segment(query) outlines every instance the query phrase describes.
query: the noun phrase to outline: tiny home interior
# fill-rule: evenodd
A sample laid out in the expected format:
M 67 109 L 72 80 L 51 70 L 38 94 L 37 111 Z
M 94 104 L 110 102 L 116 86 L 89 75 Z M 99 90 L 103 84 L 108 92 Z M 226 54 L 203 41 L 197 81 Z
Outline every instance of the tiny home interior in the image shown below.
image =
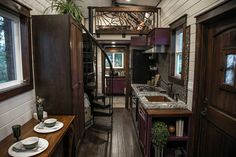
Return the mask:
M 0 157 L 19 156 L 85 157 L 232 157 L 236 157 L 236 148 L 236 78 L 236 2 L 232 0 L 180 0 L 176 1 L 166 0 L 100 0 L 96 1 L 66 0 L 0 0 L 0 153 Z

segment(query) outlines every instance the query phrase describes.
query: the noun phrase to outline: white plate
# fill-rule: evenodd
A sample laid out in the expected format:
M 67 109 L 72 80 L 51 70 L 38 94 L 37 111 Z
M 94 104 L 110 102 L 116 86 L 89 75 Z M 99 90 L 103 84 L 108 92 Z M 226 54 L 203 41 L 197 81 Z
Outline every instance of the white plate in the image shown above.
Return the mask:
M 34 131 L 38 133 L 51 133 L 59 130 L 65 125 L 61 122 L 57 121 L 55 125 L 56 126 L 50 127 L 46 127 L 46 126 L 43 128 L 39 128 L 38 125 L 40 124 L 38 124 L 34 127 Z
M 15 146 L 17 143 L 18 142 L 14 143 L 10 148 L 9 146 L 8 152 L 10 156 L 17 157 L 29 157 L 34 156 L 41 153 L 46 150 L 49 145 L 48 141 L 42 138 L 39 138 L 39 142 L 38 145 L 40 148 L 38 150 L 26 152 L 16 152 L 12 150 L 13 146 Z

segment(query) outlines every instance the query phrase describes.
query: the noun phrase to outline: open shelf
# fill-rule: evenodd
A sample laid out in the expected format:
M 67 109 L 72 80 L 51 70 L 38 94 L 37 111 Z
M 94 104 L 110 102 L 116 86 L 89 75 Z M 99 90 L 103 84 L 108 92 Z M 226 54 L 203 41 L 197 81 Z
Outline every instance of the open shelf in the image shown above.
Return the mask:
M 168 141 L 188 141 L 189 140 L 189 136 L 179 136 L 181 137 L 177 136 L 169 136 Z

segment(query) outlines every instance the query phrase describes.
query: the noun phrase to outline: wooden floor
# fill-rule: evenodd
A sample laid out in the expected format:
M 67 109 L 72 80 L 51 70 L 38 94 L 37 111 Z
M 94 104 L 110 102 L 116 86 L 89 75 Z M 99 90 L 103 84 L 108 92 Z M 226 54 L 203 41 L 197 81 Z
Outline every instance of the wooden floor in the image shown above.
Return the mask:
M 94 127 L 90 128 L 86 133 L 84 138 L 79 149 L 79 153 L 78 156 L 81 157 L 142 157 L 142 155 L 138 142 L 137 136 L 133 125 L 131 116 L 128 110 L 124 109 L 114 109 L 113 120 L 113 129 L 112 133 L 109 133 L 105 131 L 99 131 L 101 130 Z M 99 123 L 102 121 L 98 122 L 98 121 L 95 123 Z

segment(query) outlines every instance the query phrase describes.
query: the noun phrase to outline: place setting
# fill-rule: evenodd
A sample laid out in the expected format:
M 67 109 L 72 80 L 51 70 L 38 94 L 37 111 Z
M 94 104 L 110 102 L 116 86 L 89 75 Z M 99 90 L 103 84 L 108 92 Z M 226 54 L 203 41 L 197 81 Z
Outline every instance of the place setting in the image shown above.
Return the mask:
M 37 96 L 36 103 L 37 101 L 37 117 L 40 122 L 40 123 L 36 125 L 33 129 L 35 132 L 40 133 L 50 133 L 60 130 L 64 125 L 63 123 L 54 118 L 50 118 L 46 119 L 43 121 L 44 115 L 43 106 L 44 100 L 45 102 L 44 98 L 41 98 Z
M 43 121 L 42 121 L 34 127 L 34 131 L 38 133 L 50 133 L 55 132 L 61 129 L 64 125 L 63 123 L 54 118 L 50 118 L 48 119 L 47 119 Z
M 9 147 L 8 152 L 9 155 L 15 157 L 29 157 L 34 156 L 41 153 L 47 149 L 49 145 L 48 141 L 45 139 L 37 137 L 29 137 L 22 140 L 19 139 L 19 138 L 21 134 L 21 125 L 14 125 L 13 127 L 12 125 L 13 135 L 16 139 L 16 142 L 12 145 Z

